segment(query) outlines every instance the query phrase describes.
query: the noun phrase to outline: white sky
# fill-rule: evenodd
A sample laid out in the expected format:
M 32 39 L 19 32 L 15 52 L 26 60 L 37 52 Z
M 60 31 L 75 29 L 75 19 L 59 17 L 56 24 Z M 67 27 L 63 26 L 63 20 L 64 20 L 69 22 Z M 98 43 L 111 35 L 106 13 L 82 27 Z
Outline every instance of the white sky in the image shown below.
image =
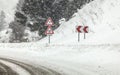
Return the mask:
M 16 5 L 18 2 L 18 0 L 0 0 L 0 10 L 1 10 L 5 11 L 6 15 L 7 18 L 6 18 L 9 23 L 12 19 L 13 21 L 14 15 L 14 10 L 16 9 Z

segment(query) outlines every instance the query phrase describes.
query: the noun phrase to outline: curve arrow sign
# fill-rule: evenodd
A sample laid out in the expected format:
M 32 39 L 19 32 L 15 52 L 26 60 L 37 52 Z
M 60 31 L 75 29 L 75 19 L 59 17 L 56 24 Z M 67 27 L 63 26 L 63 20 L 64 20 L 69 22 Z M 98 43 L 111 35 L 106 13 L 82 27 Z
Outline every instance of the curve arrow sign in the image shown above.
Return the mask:
M 84 33 L 88 33 L 88 26 L 85 26 L 83 29 Z
M 77 26 L 76 30 L 78 31 L 76 32 L 82 33 L 82 26 Z

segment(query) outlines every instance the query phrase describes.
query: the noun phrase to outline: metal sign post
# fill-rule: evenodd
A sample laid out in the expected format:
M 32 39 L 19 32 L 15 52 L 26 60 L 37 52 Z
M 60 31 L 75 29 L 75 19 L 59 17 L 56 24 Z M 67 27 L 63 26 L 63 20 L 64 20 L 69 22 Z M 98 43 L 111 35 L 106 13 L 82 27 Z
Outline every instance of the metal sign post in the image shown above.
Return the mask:
M 88 26 L 84 26 L 83 30 L 84 32 L 84 39 L 86 39 L 86 33 L 88 33 Z
M 86 33 L 84 33 L 84 39 L 86 39 Z
M 49 45 L 50 43 L 50 34 L 49 36 Z
M 78 43 L 80 40 L 80 33 L 78 31 Z

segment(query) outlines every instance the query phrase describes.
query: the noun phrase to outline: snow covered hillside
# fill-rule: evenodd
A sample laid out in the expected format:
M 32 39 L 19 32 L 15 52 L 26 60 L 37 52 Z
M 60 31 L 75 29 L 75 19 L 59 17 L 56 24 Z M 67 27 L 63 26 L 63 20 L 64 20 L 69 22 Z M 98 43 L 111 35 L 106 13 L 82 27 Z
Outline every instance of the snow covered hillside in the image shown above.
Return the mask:
M 52 42 L 55 43 L 73 43 L 77 42 L 77 36 L 78 34 L 74 31 L 76 31 L 75 28 L 77 25 L 85 25 L 89 26 L 89 32 L 90 33 L 86 34 L 87 38 L 86 40 L 83 39 L 83 35 L 85 34 L 81 34 L 81 43 L 84 44 L 106 44 L 111 43 L 109 44 L 116 43 L 120 43 L 120 33 L 119 35 L 120 31 L 120 13 L 119 15 L 120 11 L 119 9 L 120 7 L 120 1 L 118 0 L 96 0 L 88 4 L 86 4 L 80 11 L 78 8 L 78 12 L 74 14 L 72 19 L 67 22 L 62 23 L 60 27 L 56 30 L 54 35 L 51 38 Z M 46 40 L 46 43 L 48 38 L 43 39 L 45 40 L 41 40 L 44 41 Z
M 83 34 L 81 34 L 81 44 L 94 44 L 99 43 L 97 44 L 108 43 L 119 43 L 120 39 L 119 41 L 120 34 L 119 36 L 120 25 L 119 24 L 120 16 L 119 12 L 120 13 L 119 9 L 120 5 L 120 1 L 116 0 L 112 1 L 114 0 L 96 0 L 94 1 L 89 3 L 85 5 L 84 5 L 82 9 L 78 9 L 78 12 L 73 15 L 73 19 L 72 17 L 68 22 L 63 22 L 57 30 L 55 30 L 55 34 L 51 37 L 51 42 L 54 43 L 76 43 L 77 41 L 77 35 L 78 35 L 75 28 L 76 28 L 77 25 L 85 25 L 89 26 L 89 32 L 90 33 L 86 34 L 87 39 L 84 40 L 83 38 Z M 14 18 L 15 11 L 18 1 L 19 0 L 14 0 L 8 1 L 4 0 L 0 0 L 0 10 L 1 10 L 5 11 L 6 15 L 6 19 L 7 23 L 10 23 Z M 43 43 L 47 43 L 48 39 L 48 37 L 39 42 Z

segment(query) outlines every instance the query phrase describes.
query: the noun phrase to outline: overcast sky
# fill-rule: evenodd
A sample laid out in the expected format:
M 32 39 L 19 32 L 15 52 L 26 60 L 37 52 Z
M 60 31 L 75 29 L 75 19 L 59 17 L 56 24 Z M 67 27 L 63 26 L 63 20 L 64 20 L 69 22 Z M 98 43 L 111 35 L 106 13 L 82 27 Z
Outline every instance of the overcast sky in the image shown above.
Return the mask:
M 16 5 L 18 2 L 18 0 L 0 0 L 0 10 L 1 10 L 5 11 L 6 15 L 7 18 L 6 18 L 8 21 L 9 23 L 12 19 L 13 21 L 14 10 L 16 9 Z

